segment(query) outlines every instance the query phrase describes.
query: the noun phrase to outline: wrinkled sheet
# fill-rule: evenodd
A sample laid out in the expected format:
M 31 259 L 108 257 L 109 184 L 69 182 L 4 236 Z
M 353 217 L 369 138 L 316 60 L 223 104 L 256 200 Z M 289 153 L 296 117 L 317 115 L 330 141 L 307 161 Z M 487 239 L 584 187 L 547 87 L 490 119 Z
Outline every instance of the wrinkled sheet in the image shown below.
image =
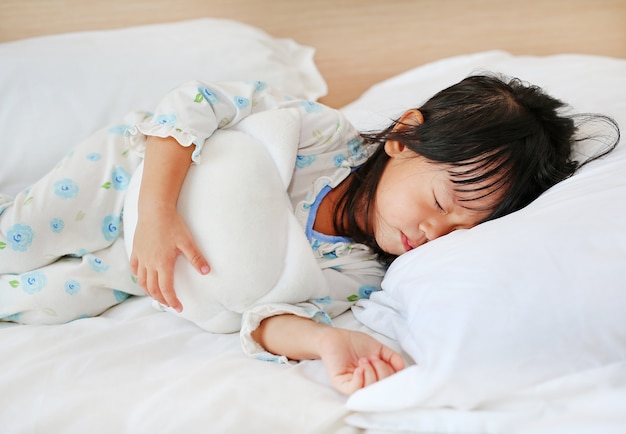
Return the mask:
M 330 387 L 321 361 L 307 361 L 290 366 L 256 360 L 243 355 L 237 334 L 211 334 L 187 321 L 165 312 L 155 311 L 148 297 L 134 297 L 95 318 L 83 319 L 57 326 L 29 326 L 0 324 L 0 418 L 3 434 L 60 433 L 68 434 L 101 433 L 243 433 L 262 432 L 283 433 L 356 434 L 359 430 L 344 423 L 349 412 L 344 406 L 346 398 Z M 337 319 L 337 325 L 364 330 L 348 312 Z

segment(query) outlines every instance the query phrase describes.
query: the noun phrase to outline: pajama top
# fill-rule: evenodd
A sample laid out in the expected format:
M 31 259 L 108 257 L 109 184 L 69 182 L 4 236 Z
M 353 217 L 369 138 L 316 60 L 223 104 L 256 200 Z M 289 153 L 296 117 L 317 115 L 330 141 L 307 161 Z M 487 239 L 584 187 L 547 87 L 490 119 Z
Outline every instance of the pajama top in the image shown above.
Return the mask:
M 243 348 L 246 353 L 262 359 L 286 362 L 286 357 L 268 353 L 250 336 L 264 318 L 281 314 L 292 314 L 330 324 L 332 318 L 346 311 L 359 299 L 368 298 L 371 292 L 379 290 L 385 268 L 368 247 L 345 238 L 325 235 L 314 230 L 313 225 L 319 204 L 326 194 L 348 177 L 352 170 L 360 165 L 371 155 L 377 145 L 364 146 L 359 134 L 340 112 L 316 102 L 297 100 L 269 88 L 262 82 L 238 82 L 208 83 L 194 81 L 174 89 L 159 103 L 153 115 L 133 128 L 129 137 L 131 148 L 143 155 L 146 136 L 173 137 L 183 146 L 195 146 L 192 158 L 194 164 L 202 164 L 202 149 L 206 140 L 218 129 L 229 128 L 250 114 L 273 109 L 296 108 L 300 118 L 300 137 L 294 171 L 288 191 L 295 215 L 305 233 L 330 289 L 330 295 L 298 304 L 274 303 L 257 306 L 244 312 L 240 334 Z

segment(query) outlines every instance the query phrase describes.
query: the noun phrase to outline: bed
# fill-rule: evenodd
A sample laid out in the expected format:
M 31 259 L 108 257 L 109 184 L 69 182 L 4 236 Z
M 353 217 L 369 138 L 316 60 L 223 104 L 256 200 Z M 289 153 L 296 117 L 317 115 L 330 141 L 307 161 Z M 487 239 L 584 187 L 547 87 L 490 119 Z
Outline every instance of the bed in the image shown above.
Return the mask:
M 0 322 L 0 424 L 4 433 L 328 433 L 351 434 L 429 433 L 608 434 L 626 432 L 626 240 L 626 145 L 620 143 L 615 151 L 549 191 L 524 210 L 467 231 L 456 232 L 400 257 L 389 269 L 381 291 L 335 320 L 337 326 L 368 332 L 404 355 L 408 368 L 347 398 L 332 389 L 318 360 L 282 365 L 255 360 L 244 355 L 237 334 L 211 334 L 169 313 L 157 311 L 146 297 L 132 297 L 101 315 L 55 326 L 24 326 Z M 340 108 L 360 130 L 376 129 L 409 106 L 418 105 L 435 92 L 472 73 L 489 70 L 518 77 L 541 86 L 579 112 L 599 112 L 613 117 L 624 130 L 626 122 L 626 4 L 623 0 L 523 1 L 470 0 L 365 2 L 343 0 L 309 3 L 284 0 L 179 1 L 173 8 L 169 1 L 7 1 L 0 3 L 0 125 L 4 135 L 0 165 L 0 193 L 14 194 L 34 181 L 78 141 L 135 108 L 152 109 L 159 96 L 182 81 L 200 77 L 211 80 L 262 79 L 300 96 Z M 593 153 L 596 142 L 583 142 L 578 152 Z

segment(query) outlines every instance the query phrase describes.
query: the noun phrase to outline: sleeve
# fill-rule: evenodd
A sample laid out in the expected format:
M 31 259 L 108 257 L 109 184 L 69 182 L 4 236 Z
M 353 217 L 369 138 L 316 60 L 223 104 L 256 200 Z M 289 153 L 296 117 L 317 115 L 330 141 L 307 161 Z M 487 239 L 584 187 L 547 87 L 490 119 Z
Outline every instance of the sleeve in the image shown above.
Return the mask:
M 182 85 L 168 93 L 157 106 L 154 113 L 131 129 L 129 140 L 131 149 L 144 156 L 146 136 L 173 137 L 183 146 L 196 146 L 191 159 L 196 163 L 200 163 L 202 149 L 206 140 L 218 129 L 232 127 L 249 115 L 267 110 L 296 107 L 305 123 L 309 126 L 302 131 L 299 149 L 309 148 L 309 152 L 319 152 L 320 145 L 334 142 L 328 139 L 341 124 L 339 112 L 316 102 L 295 99 L 267 86 L 264 82 L 211 82 L 193 81 Z
M 243 349 L 246 354 L 261 360 L 283 363 L 289 363 L 289 359 L 283 355 L 278 355 L 268 352 L 252 338 L 252 333 L 264 319 L 276 315 L 291 314 L 313 320 L 317 322 L 332 325 L 332 319 L 345 312 L 359 300 L 369 298 L 372 292 L 379 291 L 385 268 L 380 262 L 371 258 L 371 253 L 362 252 L 354 252 L 358 259 L 352 257 L 349 261 L 344 257 L 329 261 L 323 265 L 323 273 L 329 284 L 330 294 L 324 297 L 293 305 L 280 303 L 268 304 L 254 307 L 244 312 L 240 336 Z

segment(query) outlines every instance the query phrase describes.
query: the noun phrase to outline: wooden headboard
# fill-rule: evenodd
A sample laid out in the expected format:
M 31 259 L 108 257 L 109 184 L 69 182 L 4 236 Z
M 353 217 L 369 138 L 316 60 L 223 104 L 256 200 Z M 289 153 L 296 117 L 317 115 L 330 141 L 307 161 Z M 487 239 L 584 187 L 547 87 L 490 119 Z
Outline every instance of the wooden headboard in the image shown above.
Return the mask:
M 287 37 L 316 48 L 316 61 L 329 86 L 329 94 L 323 101 L 337 107 L 352 101 L 374 83 L 421 64 L 449 56 L 499 48 L 515 54 L 543 55 L 561 53 L 582 53 L 626 58 L 626 0 L 319 0 L 315 1 L 291 0 L 1 0 L 0 5 L 0 41 L 9 41 L 29 37 L 75 31 L 117 28 L 132 25 L 168 22 L 209 16 L 234 19 L 254 25 L 277 37 Z

